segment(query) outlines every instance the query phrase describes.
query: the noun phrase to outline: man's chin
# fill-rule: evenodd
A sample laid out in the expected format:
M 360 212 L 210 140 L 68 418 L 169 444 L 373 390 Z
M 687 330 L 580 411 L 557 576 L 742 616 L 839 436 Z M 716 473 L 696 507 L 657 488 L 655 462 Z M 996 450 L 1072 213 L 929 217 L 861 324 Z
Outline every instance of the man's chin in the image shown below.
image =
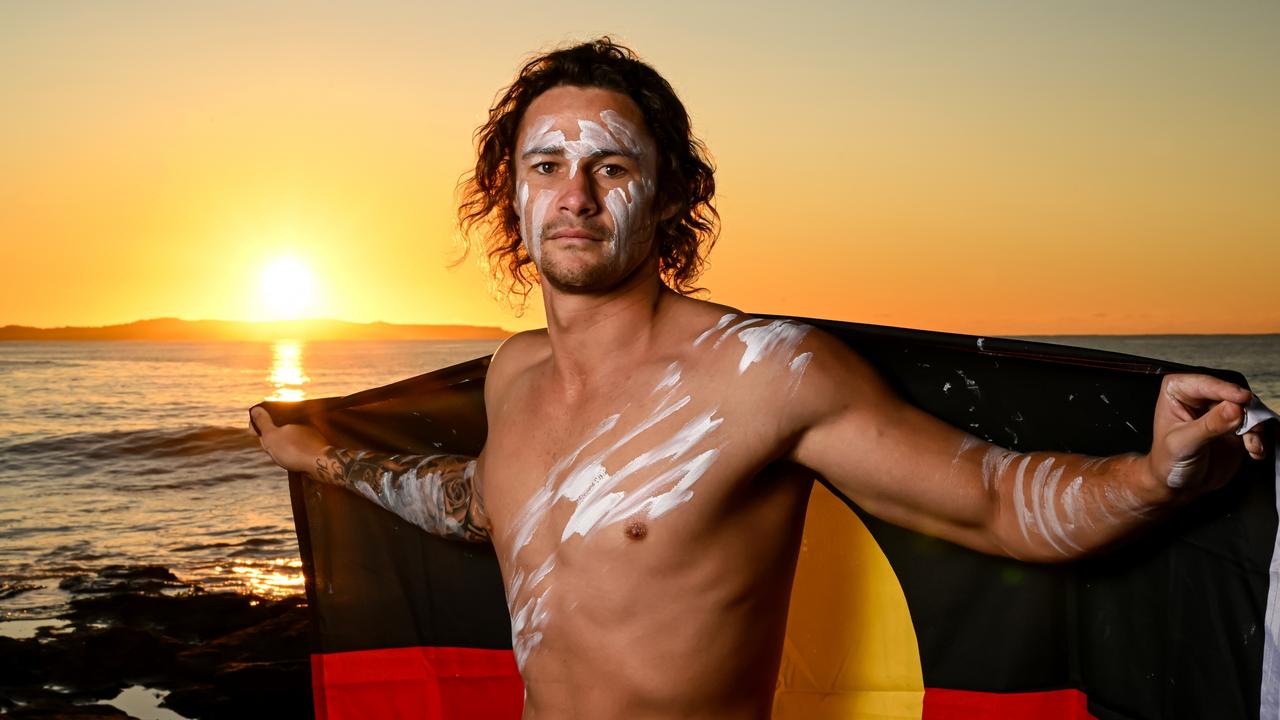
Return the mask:
M 580 273 L 552 274 L 544 272 L 543 276 L 549 286 L 561 293 L 568 294 L 593 294 L 606 291 L 619 284 L 618 279 L 602 274 Z
M 619 275 L 616 268 L 605 262 L 590 263 L 586 262 L 578 262 L 571 264 L 548 262 L 539 270 L 547 283 L 558 292 L 570 294 L 591 294 L 609 290 L 620 284 L 625 278 Z

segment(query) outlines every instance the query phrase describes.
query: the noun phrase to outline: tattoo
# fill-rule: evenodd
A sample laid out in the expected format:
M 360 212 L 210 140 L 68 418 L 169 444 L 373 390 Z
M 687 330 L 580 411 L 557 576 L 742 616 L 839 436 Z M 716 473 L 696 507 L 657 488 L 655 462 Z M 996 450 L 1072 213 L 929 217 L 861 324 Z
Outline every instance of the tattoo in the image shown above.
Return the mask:
M 489 526 L 477 485 L 475 458 L 457 455 L 391 455 L 331 447 L 317 460 L 314 477 L 323 482 L 348 488 L 430 533 L 443 537 L 474 542 L 489 542 Z

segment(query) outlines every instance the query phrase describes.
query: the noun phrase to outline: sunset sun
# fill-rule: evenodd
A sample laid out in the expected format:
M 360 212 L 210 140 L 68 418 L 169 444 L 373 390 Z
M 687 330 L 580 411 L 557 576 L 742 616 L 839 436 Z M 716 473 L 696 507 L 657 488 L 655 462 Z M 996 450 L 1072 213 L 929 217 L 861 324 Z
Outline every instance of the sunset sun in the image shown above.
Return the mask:
M 306 264 L 293 257 L 280 257 L 272 261 L 263 268 L 260 278 L 263 320 L 284 320 L 301 318 L 312 308 L 313 280 L 312 273 Z

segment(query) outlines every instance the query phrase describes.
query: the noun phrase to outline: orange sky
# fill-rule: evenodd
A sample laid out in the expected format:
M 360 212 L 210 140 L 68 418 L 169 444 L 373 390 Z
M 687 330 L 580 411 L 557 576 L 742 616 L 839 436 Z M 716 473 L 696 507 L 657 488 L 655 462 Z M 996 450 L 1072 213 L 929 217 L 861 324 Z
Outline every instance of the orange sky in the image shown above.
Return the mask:
M 258 285 L 263 267 L 284 255 L 310 266 L 316 287 L 308 314 L 360 321 L 467 323 L 522 328 L 542 324 L 539 303 L 521 319 L 491 300 L 474 265 L 451 271 L 454 184 L 472 161 L 471 134 L 495 94 L 532 50 L 607 32 L 632 45 L 672 81 L 716 159 L 724 230 L 704 281 L 713 298 L 745 309 L 986 334 L 1158 332 L 1280 332 L 1280 202 L 1280 4 L 1256 3 L 808 3 L 793 9 L 662 1 L 554 14 L 527 2 L 477 14 L 427 3 L 172 3 L 69 2 L 0 4 L 0 244 L 0 324 L 99 325 L 157 316 L 259 320 L 273 315 Z

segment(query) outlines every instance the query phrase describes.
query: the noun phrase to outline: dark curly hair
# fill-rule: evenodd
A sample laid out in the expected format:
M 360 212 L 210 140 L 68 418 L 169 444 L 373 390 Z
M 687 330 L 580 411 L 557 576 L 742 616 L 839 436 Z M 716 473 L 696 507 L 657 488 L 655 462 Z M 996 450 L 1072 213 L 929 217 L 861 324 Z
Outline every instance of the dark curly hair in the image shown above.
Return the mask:
M 536 281 L 537 272 L 521 241 L 518 217 L 513 206 L 515 179 L 513 163 L 518 127 L 527 108 L 539 95 L 556 86 L 597 87 L 628 95 L 639 108 L 658 151 L 655 208 L 674 209 L 674 214 L 656 224 L 660 276 L 670 288 L 685 295 L 700 291 L 694 284 L 717 237 L 719 216 L 714 207 L 714 169 L 704 144 L 693 135 L 688 114 L 668 82 L 629 49 L 606 37 L 536 56 L 521 69 L 513 83 L 501 92 L 484 125 L 475 132 L 478 156 L 475 168 L 460 184 L 459 226 L 468 251 L 477 234 L 496 280 L 504 272 L 509 276 L 506 296 L 518 295 L 521 308 Z

